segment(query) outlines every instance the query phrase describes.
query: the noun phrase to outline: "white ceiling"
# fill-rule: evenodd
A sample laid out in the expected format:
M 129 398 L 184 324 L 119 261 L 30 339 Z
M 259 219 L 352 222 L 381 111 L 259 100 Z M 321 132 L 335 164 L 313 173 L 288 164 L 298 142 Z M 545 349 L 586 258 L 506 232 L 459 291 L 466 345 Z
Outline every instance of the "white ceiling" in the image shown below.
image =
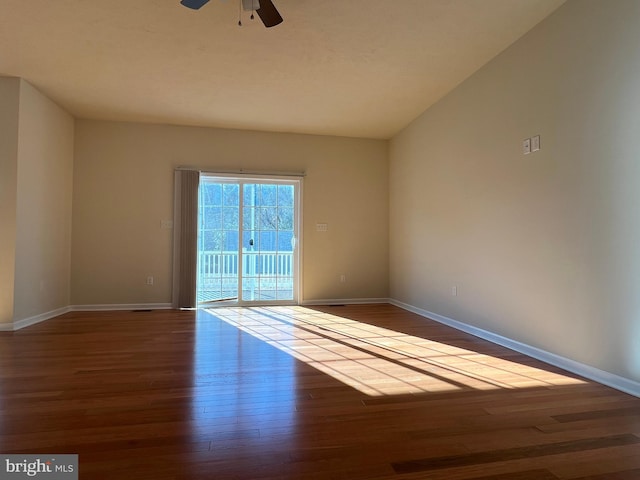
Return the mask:
M 178 0 L 0 0 L 0 75 L 24 77 L 76 117 L 389 139 L 414 118 L 562 4 L 564 0 L 273 0 L 285 20 L 281 25 L 266 30 L 258 18 L 252 22 L 245 13 L 242 27 L 238 27 L 238 0 L 212 0 L 197 12 L 181 6 Z

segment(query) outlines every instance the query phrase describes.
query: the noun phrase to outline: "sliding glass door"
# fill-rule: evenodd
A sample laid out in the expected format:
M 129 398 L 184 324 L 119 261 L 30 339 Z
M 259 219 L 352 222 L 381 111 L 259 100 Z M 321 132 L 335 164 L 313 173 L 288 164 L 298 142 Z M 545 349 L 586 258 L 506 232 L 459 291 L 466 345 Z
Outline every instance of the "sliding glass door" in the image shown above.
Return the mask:
M 265 178 L 244 179 L 218 176 L 201 176 L 199 197 L 198 267 L 197 292 L 198 304 L 227 303 L 245 304 L 252 303 L 296 303 L 298 296 L 298 244 L 300 180 Z

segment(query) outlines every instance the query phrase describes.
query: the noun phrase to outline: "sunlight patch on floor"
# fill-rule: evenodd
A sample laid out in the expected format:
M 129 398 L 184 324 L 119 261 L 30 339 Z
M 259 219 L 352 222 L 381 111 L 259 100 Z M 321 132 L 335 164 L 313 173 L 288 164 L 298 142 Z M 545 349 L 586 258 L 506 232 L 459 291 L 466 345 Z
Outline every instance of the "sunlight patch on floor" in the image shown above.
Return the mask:
M 208 310 L 211 314 L 348 385 L 368 395 L 374 396 L 471 390 L 515 389 L 577 384 L 584 383 L 574 378 L 454 346 L 298 306 L 284 307 L 219 308 Z

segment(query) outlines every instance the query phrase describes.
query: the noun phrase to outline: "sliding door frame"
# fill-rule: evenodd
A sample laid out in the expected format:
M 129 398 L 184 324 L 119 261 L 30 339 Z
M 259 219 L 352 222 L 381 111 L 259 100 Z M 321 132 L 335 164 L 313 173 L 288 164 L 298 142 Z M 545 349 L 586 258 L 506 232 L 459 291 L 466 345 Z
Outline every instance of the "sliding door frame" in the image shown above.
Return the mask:
M 247 306 L 270 305 L 300 305 L 303 285 L 302 279 L 303 235 L 303 174 L 271 174 L 229 173 L 207 172 L 201 171 L 200 176 L 200 182 L 218 179 L 223 183 L 240 183 L 239 223 L 238 274 L 238 300 L 233 300 L 199 304 L 198 306 L 208 307 L 223 306 Z M 293 250 L 292 267 L 293 271 L 292 300 L 243 300 L 242 295 L 243 249 L 243 224 L 244 204 L 243 193 L 245 184 L 271 184 L 275 185 L 284 184 L 294 184 L 294 230 L 295 246 Z

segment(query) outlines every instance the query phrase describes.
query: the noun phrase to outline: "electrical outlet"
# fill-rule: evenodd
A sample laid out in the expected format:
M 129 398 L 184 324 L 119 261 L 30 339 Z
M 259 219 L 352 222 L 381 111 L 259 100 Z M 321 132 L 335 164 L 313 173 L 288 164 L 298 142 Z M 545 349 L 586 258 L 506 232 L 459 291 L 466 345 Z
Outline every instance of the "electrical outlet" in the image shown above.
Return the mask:
M 147 276 L 146 280 L 146 284 L 151 286 L 154 285 L 154 277 L 152 276 Z
M 346 283 L 346 276 L 345 274 L 341 274 L 340 277 L 340 283 Z
M 453 296 L 457 296 L 458 291 L 457 290 L 457 286 L 453 285 L 455 286 L 452 286 L 451 291 L 451 295 Z

